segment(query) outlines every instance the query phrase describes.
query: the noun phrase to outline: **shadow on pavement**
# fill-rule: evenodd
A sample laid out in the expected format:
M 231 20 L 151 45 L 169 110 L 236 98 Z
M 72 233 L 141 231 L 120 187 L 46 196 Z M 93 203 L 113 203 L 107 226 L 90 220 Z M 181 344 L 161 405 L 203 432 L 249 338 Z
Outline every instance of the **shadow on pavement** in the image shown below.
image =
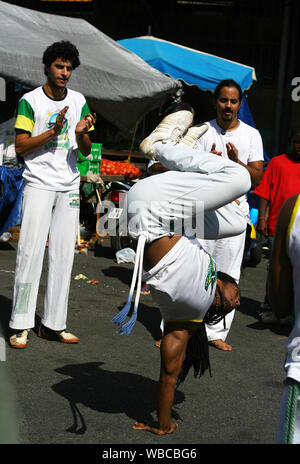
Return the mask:
M 245 298 L 241 297 L 241 304 L 238 311 L 246 315 L 253 317 L 256 321 L 246 326 L 252 329 L 261 331 L 265 330 L 269 330 L 274 333 L 278 335 L 284 336 L 288 336 L 291 330 L 291 326 L 287 325 L 271 324 L 262 323 L 260 320 L 258 315 L 260 311 L 260 302 L 249 298 Z
M 269 330 L 274 333 L 281 336 L 289 336 L 289 335 L 291 331 L 291 326 L 285 325 L 273 324 L 269 324 L 263 323 L 259 320 L 257 320 L 257 322 L 248 325 L 249 328 L 262 331 L 263 330 Z
M 161 321 L 162 319 L 161 314 L 159 308 L 154 308 L 141 303 L 139 305 L 138 315 L 137 319 L 140 323 L 144 325 L 144 326 L 152 336 L 155 341 L 159 340 L 162 335 L 160 328 Z M 150 294 L 148 297 L 151 298 Z
M 102 270 L 103 274 L 108 277 L 116 278 L 129 287 L 131 283 L 133 271 L 131 269 L 118 265 L 120 266 L 110 266 L 109 268 L 105 269 Z
M 113 250 L 109 247 L 96 246 L 94 252 L 94 256 L 97 257 L 102 257 L 110 259 L 115 259 L 115 254 Z
M 152 413 L 156 411 L 157 403 L 157 382 L 143 376 L 135 374 L 123 372 L 117 372 L 106 370 L 101 367 L 104 363 L 100 362 L 92 362 L 83 364 L 69 365 L 54 370 L 60 374 L 72 377 L 52 386 L 53 391 L 67 399 L 69 403 L 73 416 L 73 423 L 66 431 L 76 434 L 84 434 L 88 428 L 84 418 L 79 409 L 79 403 L 93 410 L 110 414 L 114 413 L 119 414 L 124 413 L 134 421 L 147 422 L 153 422 Z M 185 397 L 184 393 L 177 390 L 175 393 L 174 405 L 184 402 Z M 172 416 L 175 420 L 180 420 L 180 416 L 173 409 Z
M 240 305 L 238 309 L 238 311 L 246 315 L 252 316 L 256 319 L 258 319 L 258 314 L 260 307 L 260 302 L 256 300 L 255 300 L 245 297 L 242 296 Z
M 0 309 L 1 307 L 0 316 L 0 324 L 2 327 L 2 332 L 4 336 L 7 342 L 11 334 L 12 329 L 9 328 L 9 323 L 11 314 L 11 310 L 12 300 L 7 298 L 2 295 L 0 295 Z M 35 326 L 32 330 L 37 334 L 40 325 L 41 319 L 40 317 L 37 313 L 35 316 Z
M 137 321 L 144 325 L 155 341 L 159 340 L 162 335 L 160 327 L 161 322 L 162 318 L 159 308 L 155 307 L 148 306 L 140 302 L 138 308 Z M 130 312 L 128 314 L 128 320 L 131 316 L 133 311 L 134 303 L 133 299 Z M 121 311 L 127 302 L 125 300 L 118 308 L 119 311 Z M 145 298 L 152 298 L 148 294 Z
M 8 325 L 9 323 L 11 312 L 11 308 L 12 300 L 7 298 L 2 295 L 0 295 L 0 309 L 1 307 L 0 316 L 0 323 L 2 326 L 2 332 L 6 340 L 8 339 L 10 330 Z
M 269 330 L 274 333 L 278 335 L 284 336 L 288 336 L 291 330 L 291 325 L 270 324 L 262 323 L 259 318 L 258 314 L 260 310 L 260 303 L 256 300 L 251 299 L 247 298 L 241 298 L 241 304 L 238 311 L 242 313 L 253 317 L 253 318 L 257 320 L 253 323 L 246 326 L 252 329 L 261 331 L 265 330 Z
M 1 242 L 0 240 L 0 251 L 4 250 L 6 251 L 10 250 L 11 251 L 15 251 L 15 249 L 10 243 L 6 242 Z

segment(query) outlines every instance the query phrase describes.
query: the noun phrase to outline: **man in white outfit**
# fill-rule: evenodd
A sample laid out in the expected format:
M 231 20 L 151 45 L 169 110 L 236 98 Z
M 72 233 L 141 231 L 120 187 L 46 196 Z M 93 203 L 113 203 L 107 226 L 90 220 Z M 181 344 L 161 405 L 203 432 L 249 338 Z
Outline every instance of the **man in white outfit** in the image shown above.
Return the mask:
M 238 119 L 237 115 L 242 102 L 242 91 L 240 87 L 235 81 L 229 79 L 220 82 L 216 88 L 214 96 L 217 118 L 206 123 L 209 129 L 199 139 L 193 148 L 213 153 L 231 160 L 245 167 L 249 172 L 253 186 L 257 186 L 261 181 L 263 173 L 263 148 L 261 136 L 257 130 Z M 239 280 L 245 242 L 245 232 L 241 235 L 215 240 L 200 240 L 201 245 L 216 261 L 217 269 L 231 275 L 238 284 Z M 232 323 L 235 311 L 231 311 L 224 320 L 213 326 L 206 326 L 209 343 L 219 349 L 229 352 L 233 347 L 225 342 Z M 249 205 L 245 194 L 236 200 L 245 216 L 249 215 Z
M 47 238 L 49 237 L 48 251 L 49 255 L 48 276 L 44 304 L 44 310 L 38 335 L 43 338 L 66 343 L 77 343 L 80 339 L 66 329 L 67 309 L 70 281 L 74 255 L 74 248 L 79 217 L 79 196 L 80 174 L 76 166 L 78 148 L 86 157 L 91 151 L 91 142 L 88 134 L 96 120 L 96 115 L 91 115 L 83 94 L 65 88 L 73 70 L 80 64 L 78 49 L 71 42 L 62 41 L 54 43 L 46 49 L 43 55 L 44 68 L 47 79 L 46 84 L 25 94 L 19 102 L 15 127 L 16 131 L 16 141 L 15 146 L 17 155 L 24 158 L 25 166 L 24 171 L 25 185 L 23 199 L 23 214 L 17 256 L 11 319 L 9 325 L 13 332 L 9 342 L 13 348 L 23 348 L 27 346 L 30 329 L 35 326 L 35 318 L 36 304 Z

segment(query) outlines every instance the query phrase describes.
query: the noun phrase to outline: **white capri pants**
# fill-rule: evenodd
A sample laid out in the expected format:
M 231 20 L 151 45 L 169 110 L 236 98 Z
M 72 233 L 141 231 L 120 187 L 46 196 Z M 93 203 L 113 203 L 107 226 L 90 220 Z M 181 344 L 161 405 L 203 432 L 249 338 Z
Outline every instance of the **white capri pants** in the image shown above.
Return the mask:
M 13 300 L 11 319 L 9 325 L 12 329 L 26 329 L 35 327 L 35 315 L 37 298 L 47 238 L 49 235 L 48 254 L 48 270 L 47 283 L 44 301 L 44 309 L 41 323 L 53 330 L 62 330 L 66 329 L 67 310 L 70 281 L 74 257 L 74 249 L 79 218 L 79 190 L 58 192 L 34 188 L 26 185 L 23 194 L 23 214 L 17 254 Z

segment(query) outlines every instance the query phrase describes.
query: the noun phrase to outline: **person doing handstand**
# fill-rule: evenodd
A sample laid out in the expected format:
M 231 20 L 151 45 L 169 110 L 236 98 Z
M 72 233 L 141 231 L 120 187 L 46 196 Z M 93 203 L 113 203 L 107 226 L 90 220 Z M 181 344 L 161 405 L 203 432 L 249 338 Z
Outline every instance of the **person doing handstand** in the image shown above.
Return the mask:
M 121 334 L 130 333 L 137 318 L 137 311 L 142 280 L 150 286 L 151 294 L 160 309 L 165 325 L 161 346 L 161 365 L 158 396 L 158 424 L 135 423 L 133 429 L 144 430 L 160 435 L 173 433 L 178 426 L 170 420 L 176 385 L 184 381 L 189 370 L 193 365 L 195 377 L 202 375 L 206 369 L 210 369 L 205 323 L 216 323 L 240 303 L 240 291 L 234 279 L 226 274 L 216 272 L 216 263 L 201 246 L 195 236 L 185 236 L 182 225 L 202 215 L 203 223 L 198 229 L 201 236 L 212 239 L 244 233 L 246 221 L 234 200 L 250 189 L 250 174 L 243 166 L 209 153 L 199 152 L 184 144 L 185 137 L 198 139 L 203 131 L 202 127 L 190 127 L 193 120 L 193 112 L 189 109 L 182 109 L 167 115 L 158 126 L 139 146 L 145 156 L 159 160 L 169 171 L 145 178 L 133 186 L 128 193 L 127 203 L 128 230 L 131 237 L 137 239 L 136 259 L 128 301 L 123 309 L 113 320 Z M 137 287 L 134 307 L 131 319 L 125 323 L 130 308 L 136 281 Z

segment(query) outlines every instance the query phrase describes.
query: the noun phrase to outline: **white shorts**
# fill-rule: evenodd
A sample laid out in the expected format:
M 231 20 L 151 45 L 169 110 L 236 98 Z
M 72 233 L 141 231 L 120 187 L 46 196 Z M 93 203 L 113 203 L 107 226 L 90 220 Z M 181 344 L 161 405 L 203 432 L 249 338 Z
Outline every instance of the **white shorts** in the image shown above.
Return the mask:
M 162 316 L 166 322 L 175 321 L 185 321 L 202 322 L 208 310 L 212 303 L 215 293 L 217 275 L 215 262 L 212 259 L 203 249 L 196 238 L 183 236 L 169 252 L 151 269 L 143 275 L 143 279 L 150 287 L 151 295 L 160 308 Z

